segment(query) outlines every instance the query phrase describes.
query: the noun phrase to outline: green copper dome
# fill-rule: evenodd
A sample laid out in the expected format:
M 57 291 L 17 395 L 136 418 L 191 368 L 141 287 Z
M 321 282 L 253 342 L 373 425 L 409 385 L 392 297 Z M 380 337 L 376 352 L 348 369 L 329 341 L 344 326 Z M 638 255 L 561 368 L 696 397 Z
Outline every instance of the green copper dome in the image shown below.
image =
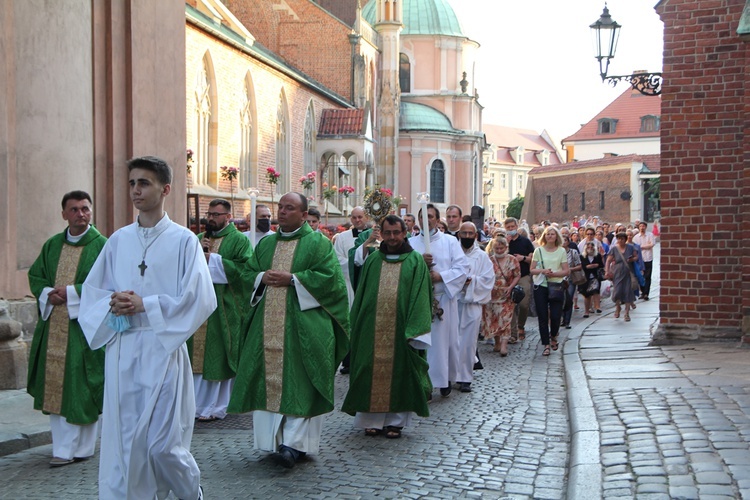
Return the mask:
M 401 35 L 442 35 L 463 37 L 461 26 L 453 9 L 447 0 L 403 0 L 403 22 L 404 26 Z M 376 16 L 376 6 L 377 0 L 370 0 L 362 9 L 363 18 L 371 25 L 375 26 Z
M 446 115 L 435 109 L 426 105 L 415 103 L 402 101 L 400 105 L 400 110 L 399 129 L 406 131 L 426 131 L 441 132 L 453 134 L 460 134 L 462 131 L 454 129 L 449 119 Z

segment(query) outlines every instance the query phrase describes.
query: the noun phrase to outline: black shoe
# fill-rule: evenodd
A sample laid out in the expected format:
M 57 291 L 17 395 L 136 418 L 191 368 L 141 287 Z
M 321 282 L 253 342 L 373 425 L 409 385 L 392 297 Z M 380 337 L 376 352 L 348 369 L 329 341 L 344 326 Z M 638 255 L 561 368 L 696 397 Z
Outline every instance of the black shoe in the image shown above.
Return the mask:
M 483 369 L 483 365 L 482 365 L 481 361 L 479 361 L 475 363 L 473 367 L 474 370 L 481 370 Z
M 279 461 L 282 466 L 289 469 L 293 468 L 296 463 L 299 452 L 287 446 L 282 445 L 279 450 Z
M 350 368 L 347 366 L 342 366 L 341 370 L 340 368 L 340 373 L 343 375 L 349 374 L 350 372 Z
M 460 392 L 464 393 L 468 393 L 472 392 L 471 385 L 470 383 L 460 383 Z
M 446 397 L 450 395 L 452 390 L 450 383 L 449 383 L 448 387 L 442 388 L 440 390 L 441 396 Z
M 646 301 L 650 300 L 649 299 L 648 295 L 643 295 L 642 300 Z

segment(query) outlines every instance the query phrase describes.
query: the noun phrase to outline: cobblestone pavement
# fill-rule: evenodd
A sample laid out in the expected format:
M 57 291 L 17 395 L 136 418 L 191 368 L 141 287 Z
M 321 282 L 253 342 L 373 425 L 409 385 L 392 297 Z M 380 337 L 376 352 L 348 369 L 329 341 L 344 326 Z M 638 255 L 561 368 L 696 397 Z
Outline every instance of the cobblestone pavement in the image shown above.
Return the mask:
M 348 383 L 347 376 L 337 375 L 336 387 L 337 410 L 327 416 L 319 455 L 311 456 L 291 470 L 282 469 L 269 454 L 253 450 L 250 416 L 230 416 L 222 423 L 197 425 L 192 450 L 201 469 L 206 498 L 373 498 L 540 498 L 559 499 L 565 497 L 569 439 L 562 358 L 559 351 L 548 358 L 542 357 L 537 334 L 529 332 L 524 343 L 512 346 L 509 357 L 499 358 L 490 345 L 480 344 L 480 353 L 485 369 L 477 372 L 472 393 L 453 392 L 448 398 L 441 398 L 436 391 L 429 418 L 415 418 L 399 440 L 367 437 L 352 426 L 353 418 L 339 411 Z M 91 460 L 52 470 L 48 465 L 52 447 L 48 445 L 0 458 L 0 498 L 69 499 L 97 498 L 98 455 Z M 530 318 L 529 327 L 537 320 Z

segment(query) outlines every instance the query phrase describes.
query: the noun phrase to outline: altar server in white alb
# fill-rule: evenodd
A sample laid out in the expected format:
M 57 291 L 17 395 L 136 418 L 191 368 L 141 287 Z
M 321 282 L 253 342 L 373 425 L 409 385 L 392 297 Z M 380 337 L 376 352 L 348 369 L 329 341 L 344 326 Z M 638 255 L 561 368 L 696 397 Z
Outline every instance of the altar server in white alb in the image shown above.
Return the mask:
M 491 301 L 491 295 L 495 282 L 495 275 L 493 266 L 486 252 L 481 249 L 477 243 L 477 228 L 472 222 L 465 222 L 460 225 L 458 233 L 460 243 L 469 262 L 469 269 L 464 286 L 458 297 L 459 327 L 459 358 L 457 372 L 457 381 L 461 392 L 471 392 L 471 383 L 473 379 L 473 369 L 477 358 L 476 354 L 478 337 L 482 317 L 483 305 Z
M 108 241 L 84 283 L 79 322 L 92 349 L 106 345 L 105 386 L 99 478 L 99 496 L 103 499 L 164 499 L 171 493 L 182 499 L 202 498 L 199 469 L 190 451 L 194 423 L 195 405 L 192 371 L 185 342 L 210 315 L 217 305 L 215 293 L 204 254 L 196 236 L 186 228 L 171 221 L 164 210 L 164 201 L 171 191 L 172 170 L 162 159 L 146 156 L 128 161 L 131 200 L 140 213 L 136 222 L 115 232 Z
M 445 397 L 451 393 L 451 382 L 457 382 L 459 353 L 458 329 L 459 331 L 458 296 L 464 286 L 469 268 L 469 262 L 456 238 L 437 230 L 437 224 L 440 219 L 439 210 L 432 204 L 427 204 L 428 223 L 430 236 L 430 253 L 425 253 L 424 236 L 410 238 L 409 242 L 413 249 L 423 255 L 429 268 L 434 290 L 434 296 L 442 310 L 442 316 L 436 315 L 432 322 L 432 345 L 427 352 L 430 378 L 434 387 L 439 387 L 441 395 Z M 418 217 L 422 220 L 421 209 Z

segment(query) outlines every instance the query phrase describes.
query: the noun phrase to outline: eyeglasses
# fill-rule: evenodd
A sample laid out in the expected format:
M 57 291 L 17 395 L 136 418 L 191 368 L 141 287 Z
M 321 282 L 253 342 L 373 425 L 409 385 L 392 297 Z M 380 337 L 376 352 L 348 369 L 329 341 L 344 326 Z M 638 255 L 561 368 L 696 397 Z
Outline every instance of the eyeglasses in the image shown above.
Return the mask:
M 230 215 L 229 214 L 228 212 L 207 212 L 206 215 L 209 218 L 215 218 L 226 215 Z

